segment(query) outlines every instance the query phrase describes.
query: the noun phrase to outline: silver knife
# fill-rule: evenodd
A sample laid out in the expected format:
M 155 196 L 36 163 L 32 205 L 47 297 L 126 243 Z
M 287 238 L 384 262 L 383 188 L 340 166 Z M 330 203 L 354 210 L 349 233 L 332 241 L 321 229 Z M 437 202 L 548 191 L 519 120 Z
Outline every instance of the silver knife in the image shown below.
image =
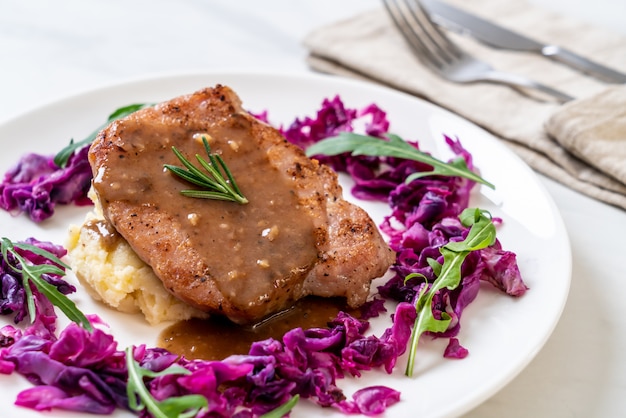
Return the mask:
M 592 61 L 557 45 L 544 44 L 500 26 L 448 4 L 435 0 L 419 0 L 431 15 L 432 20 L 439 25 L 454 32 L 471 36 L 483 43 L 492 47 L 496 48 L 537 53 L 583 72 L 601 79 L 607 82 L 618 83 L 626 83 L 626 74 L 617 71 Z

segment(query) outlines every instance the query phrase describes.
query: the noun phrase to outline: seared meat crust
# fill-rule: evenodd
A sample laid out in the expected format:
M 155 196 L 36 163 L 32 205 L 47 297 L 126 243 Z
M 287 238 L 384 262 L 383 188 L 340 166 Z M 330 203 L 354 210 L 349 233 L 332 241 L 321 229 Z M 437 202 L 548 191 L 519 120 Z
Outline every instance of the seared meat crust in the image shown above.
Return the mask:
M 237 323 L 251 323 L 291 306 L 295 300 L 308 295 L 345 297 L 352 308 L 364 303 L 369 293 L 371 280 L 384 274 L 394 259 L 394 255 L 365 211 L 343 199 L 336 175 L 331 169 L 305 156 L 302 150 L 286 141 L 278 131 L 245 112 L 238 97 L 230 88 L 218 85 L 144 109 L 110 125 L 100 133 L 91 148 L 89 156 L 94 176 L 94 187 L 106 218 L 144 261 L 151 266 L 166 288 L 177 297 L 204 311 L 225 315 Z M 180 190 L 193 187 L 163 169 L 164 164 L 181 165 L 170 149 L 174 145 L 193 162 L 195 154 L 205 155 L 200 135 L 208 137 L 213 151 L 221 154 L 250 203 L 246 205 L 180 196 Z

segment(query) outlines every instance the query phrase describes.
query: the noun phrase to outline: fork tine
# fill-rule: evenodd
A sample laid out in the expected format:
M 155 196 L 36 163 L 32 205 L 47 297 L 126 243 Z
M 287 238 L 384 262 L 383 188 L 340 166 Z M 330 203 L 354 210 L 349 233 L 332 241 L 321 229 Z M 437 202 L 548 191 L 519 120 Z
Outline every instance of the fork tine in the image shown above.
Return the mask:
M 425 55 L 427 59 L 426 61 L 440 68 L 452 63 L 459 57 L 460 52 L 456 46 L 448 40 L 446 36 L 442 34 L 439 28 L 433 24 L 426 12 L 418 1 L 406 0 L 402 1 L 390 0 L 383 0 L 384 4 L 394 23 L 401 32 L 411 48 L 413 48 L 418 55 Z
M 433 22 L 419 0 L 404 0 L 405 5 L 412 17 L 413 22 L 418 26 L 427 39 L 419 38 L 425 43 L 428 41 L 432 48 L 437 50 L 442 58 L 448 63 L 456 58 L 460 55 L 460 51 L 458 47 L 448 39 L 446 35 L 442 33 L 441 29 Z
M 383 2 L 387 10 L 389 15 L 397 28 L 401 33 L 408 44 L 417 54 L 419 56 L 426 55 L 428 60 L 432 60 L 435 62 L 439 60 L 438 56 L 431 51 L 420 39 L 420 35 L 414 31 L 412 23 L 407 17 L 411 15 L 405 12 L 397 3 L 395 0 L 384 0 Z

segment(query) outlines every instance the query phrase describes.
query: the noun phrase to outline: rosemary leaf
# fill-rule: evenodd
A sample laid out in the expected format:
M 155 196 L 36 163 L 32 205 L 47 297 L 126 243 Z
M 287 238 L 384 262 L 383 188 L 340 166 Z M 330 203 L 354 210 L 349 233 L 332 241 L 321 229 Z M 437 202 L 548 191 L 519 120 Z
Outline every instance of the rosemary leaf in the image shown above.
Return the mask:
M 181 190 L 181 194 L 187 197 L 216 200 L 231 201 L 236 201 L 229 196 L 219 192 L 215 192 L 199 190 L 194 190 L 189 189 L 185 190 Z
M 205 172 L 191 163 L 176 147 L 172 147 L 173 152 L 183 165 L 184 168 L 168 164 L 163 166 L 173 174 L 186 181 L 202 188 L 202 190 L 197 190 L 189 189 L 181 190 L 181 194 L 188 197 L 208 199 L 230 201 L 246 204 L 248 201 L 242 193 L 237 184 L 232 174 L 221 156 L 216 154 L 212 154 L 207 139 L 203 135 L 202 140 L 208 157 L 208 161 L 198 154 L 195 155 L 198 162 Z

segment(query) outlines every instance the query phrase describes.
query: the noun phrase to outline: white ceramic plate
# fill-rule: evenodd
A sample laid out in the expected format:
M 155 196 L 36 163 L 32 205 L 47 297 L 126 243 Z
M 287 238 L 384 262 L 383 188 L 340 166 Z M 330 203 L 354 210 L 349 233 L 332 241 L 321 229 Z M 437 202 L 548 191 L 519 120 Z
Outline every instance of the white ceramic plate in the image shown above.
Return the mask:
M 515 300 L 484 285 L 477 299 L 463 314 L 460 341 L 471 353 L 465 360 L 451 360 L 441 357 L 446 341 L 425 341 L 420 344 L 415 377 L 404 377 L 404 357 L 392 375 L 379 371 L 366 372 L 361 379 L 346 379 L 338 383 L 349 396 L 358 388 L 370 385 L 386 385 L 402 391 L 402 401 L 387 411 L 390 417 L 436 417 L 457 416 L 468 411 L 490 397 L 517 375 L 535 356 L 553 331 L 567 299 L 571 270 L 569 240 L 556 207 L 532 171 L 503 145 L 485 131 L 457 116 L 416 98 L 370 84 L 327 76 L 232 73 L 175 75 L 136 80 L 84 93 L 42 107 L 0 125 L 3 152 L 0 156 L 0 170 L 3 174 L 24 153 L 33 152 L 54 154 L 72 138 L 81 139 L 102 123 L 113 109 L 130 103 L 159 101 L 219 83 L 231 86 L 242 98 L 245 108 L 256 112 L 267 109 L 274 124 L 287 124 L 295 118 L 314 114 L 324 98 L 339 94 L 347 106 L 359 108 L 374 102 L 387 111 L 392 131 L 408 139 L 419 140 L 422 148 L 444 158 L 450 155 L 441 135 L 458 136 L 473 156 L 484 177 L 496 184 L 496 191 L 481 186 L 475 191 L 472 203 L 505 220 L 498 234 L 504 247 L 517 253 L 520 269 L 530 290 L 521 298 Z M 65 207 L 52 218 L 39 226 L 22 216 L 14 217 L 0 212 L 1 235 L 17 240 L 33 237 L 58 243 L 65 243 L 68 224 L 80 224 L 87 208 Z M 145 343 L 153 346 L 160 329 L 147 326 L 141 317 L 120 314 L 94 302 L 80 289 L 72 298 L 84 312 L 98 314 L 108 322 L 122 349 L 129 344 Z M 24 378 L 15 376 L 0 376 L 0 408 L 3 416 L 38 417 L 43 415 L 12 405 L 17 393 L 28 386 Z M 291 416 L 342 416 L 335 411 L 300 402 Z M 378 223 L 387 212 L 387 205 L 356 202 L 369 211 Z M 390 323 L 388 317 L 374 322 L 374 334 L 379 335 Z M 70 416 L 62 410 L 46 416 Z M 114 416 L 132 416 L 125 411 Z M 8 323 L 7 318 L 0 318 L 0 324 Z

